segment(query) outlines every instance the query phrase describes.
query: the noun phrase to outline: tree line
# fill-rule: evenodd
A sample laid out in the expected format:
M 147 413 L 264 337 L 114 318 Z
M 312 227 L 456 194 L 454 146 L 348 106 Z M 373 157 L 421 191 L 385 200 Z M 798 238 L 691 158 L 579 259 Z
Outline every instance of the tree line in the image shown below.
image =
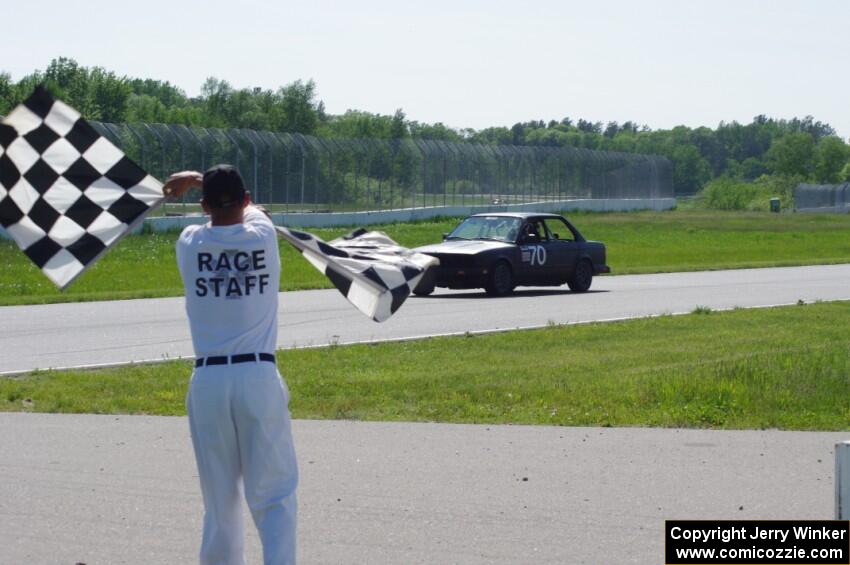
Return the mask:
M 850 181 L 850 148 L 831 126 L 812 117 L 781 119 L 758 115 L 748 124 L 722 122 L 715 128 L 678 126 L 671 129 L 652 129 L 636 121 L 602 123 L 583 119 L 533 120 L 506 127 L 495 126 L 479 130 L 451 128 L 442 123 L 424 123 L 408 119 L 401 109 L 390 115 L 351 110 L 339 115 L 328 114 L 312 80 L 296 81 L 276 89 L 236 88 L 223 79 L 207 78 L 198 97 L 190 97 L 175 85 L 159 80 L 121 76 L 99 67 L 87 68 L 68 58 L 54 59 L 44 71 L 35 71 L 15 83 L 7 73 L 0 72 L 0 115 L 4 115 L 25 98 L 37 84 L 44 83 L 51 92 L 79 110 L 88 119 L 117 123 L 130 122 L 171 123 L 202 127 L 241 128 L 308 134 L 322 137 L 398 139 L 408 137 L 450 141 L 556 147 L 569 147 L 667 156 L 673 164 L 673 185 L 677 194 L 694 194 L 715 178 L 745 183 L 769 177 L 791 181 L 830 183 Z

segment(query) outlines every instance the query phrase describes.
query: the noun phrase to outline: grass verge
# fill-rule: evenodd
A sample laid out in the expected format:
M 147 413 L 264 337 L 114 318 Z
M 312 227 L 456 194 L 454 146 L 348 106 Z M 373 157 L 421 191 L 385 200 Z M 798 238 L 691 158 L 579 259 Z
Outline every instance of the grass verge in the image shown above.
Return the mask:
M 701 211 L 685 211 L 624 213 L 589 213 L 569 215 L 586 237 L 606 242 L 609 262 L 616 274 L 629 274 L 850 262 L 850 216 Z M 59 292 L 11 241 L 0 241 L 0 306 L 6 305 L 179 296 L 183 293 L 174 255 L 175 233 L 131 236 L 124 240 L 66 292 Z M 281 290 L 330 288 L 330 283 L 287 244 L 281 243 L 283 271 Z M 446 220 L 377 226 L 403 245 L 411 247 L 440 241 L 441 234 L 452 229 L 458 220 Z M 311 230 L 322 238 L 331 239 L 347 232 L 345 228 Z
M 713 312 L 611 323 L 553 327 L 521 332 L 279 352 L 279 364 L 292 392 L 291 408 L 295 418 L 315 418 L 527 424 L 846 430 L 850 421 L 850 302 L 836 302 L 756 310 Z M 188 362 L 92 371 L 45 372 L 0 380 L 0 410 L 87 413 L 184 414 L 184 399 L 191 368 Z

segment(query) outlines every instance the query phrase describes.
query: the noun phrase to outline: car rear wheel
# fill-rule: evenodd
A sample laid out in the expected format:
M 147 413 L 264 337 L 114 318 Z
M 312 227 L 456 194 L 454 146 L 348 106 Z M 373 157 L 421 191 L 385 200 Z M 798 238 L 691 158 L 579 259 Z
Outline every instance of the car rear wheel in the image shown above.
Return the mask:
M 580 261 L 576 267 L 573 277 L 568 281 L 568 285 L 571 290 L 575 292 L 586 292 L 590 287 L 592 283 L 593 273 L 591 262 L 585 259 Z
M 486 292 L 493 296 L 504 296 L 510 294 L 515 287 L 513 279 L 513 275 L 510 267 L 505 261 L 499 261 L 493 268 L 490 276 L 489 283 L 485 288 Z

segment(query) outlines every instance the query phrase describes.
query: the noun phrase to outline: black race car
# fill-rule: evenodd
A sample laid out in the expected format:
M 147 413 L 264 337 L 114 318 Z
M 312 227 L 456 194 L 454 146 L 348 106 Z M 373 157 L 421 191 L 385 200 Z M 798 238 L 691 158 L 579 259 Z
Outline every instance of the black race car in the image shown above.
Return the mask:
M 470 216 L 444 237 L 443 243 L 420 247 L 415 250 L 441 259 L 439 267 L 430 269 L 413 291 L 418 295 L 429 295 L 436 286 L 457 289 L 484 288 L 489 295 L 502 296 L 511 293 L 516 286 L 557 286 L 566 283 L 574 292 L 584 292 L 590 288 L 593 275 L 611 272 L 606 263 L 606 250 L 603 243 L 586 240 L 572 224 L 560 215 L 541 213 L 487 213 Z

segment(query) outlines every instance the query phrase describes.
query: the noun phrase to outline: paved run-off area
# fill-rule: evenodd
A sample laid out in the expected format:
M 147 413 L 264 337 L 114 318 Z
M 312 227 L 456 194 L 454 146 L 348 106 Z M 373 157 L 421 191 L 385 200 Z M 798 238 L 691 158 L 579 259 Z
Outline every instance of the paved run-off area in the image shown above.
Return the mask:
M 301 475 L 300 489 L 299 562 L 303 564 L 376 564 L 659 563 L 662 559 L 664 519 L 832 519 L 834 443 L 848 438 L 848 433 L 591 428 L 310 421 L 296 420 L 293 425 Z M 186 418 L 107 415 L 2 414 L 0 425 L 0 563 L 109 565 L 195 562 L 201 527 L 202 508 Z M 258 537 L 251 529 L 247 544 L 249 563 L 260 561 Z

